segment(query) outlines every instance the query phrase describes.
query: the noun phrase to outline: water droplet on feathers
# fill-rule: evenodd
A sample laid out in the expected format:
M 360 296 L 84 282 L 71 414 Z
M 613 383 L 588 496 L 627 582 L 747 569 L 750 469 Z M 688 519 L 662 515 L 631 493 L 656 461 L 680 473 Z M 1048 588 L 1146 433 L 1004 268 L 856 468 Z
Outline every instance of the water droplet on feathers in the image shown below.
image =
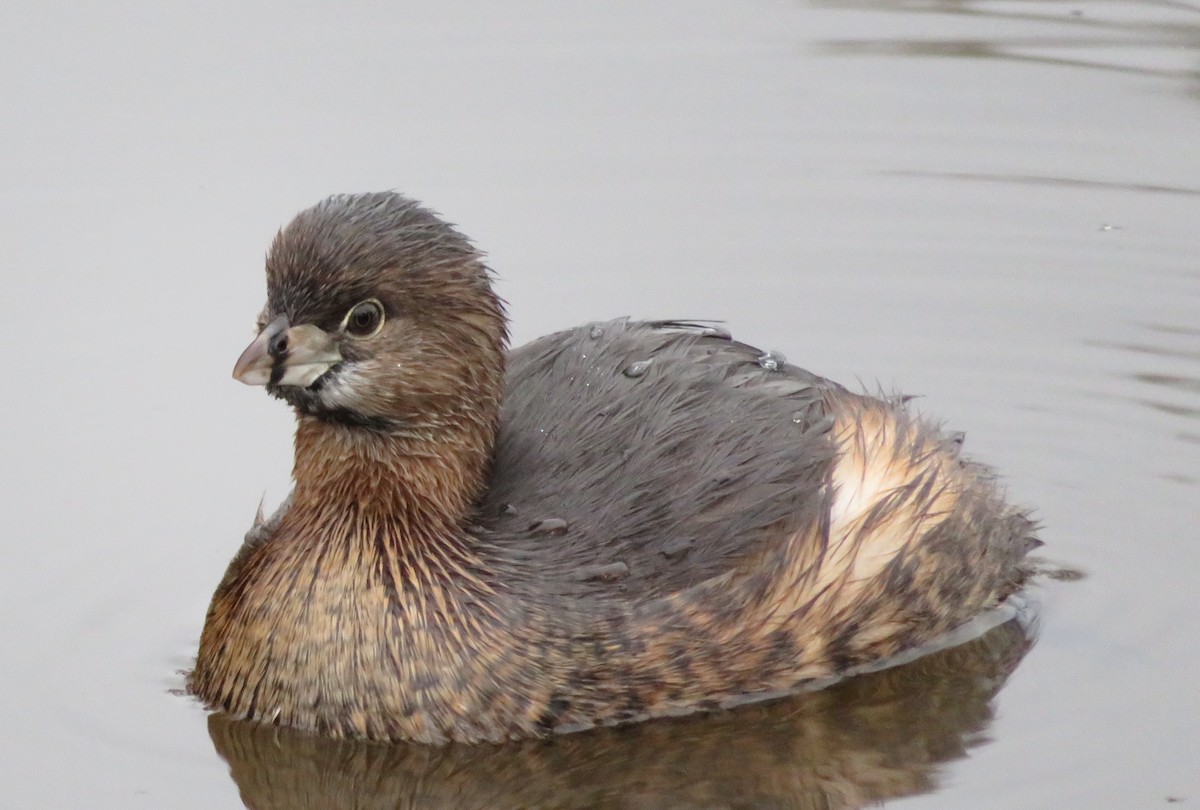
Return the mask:
M 633 363 L 625 368 L 622 373 L 627 377 L 632 378 L 638 378 L 644 376 L 652 363 L 652 360 L 642 360 Z
M 666 542 L 660 549 L 660 553 L 665 557 L 673 560 L 681 557 L 686 554 L 693 544 L 693 540 L 686 538 L 679 538 Z
M 626 563 L 618 561 L 612 563 L 583 566 L 575 572 L 575 578 L 579 581 L 615 581 L 628 575 L 629 569 Z
M 786 364 L 786 359 L 783 354 L 776 351 L 767 351 L 762 354 L 756 359 L 756 363 L 762 368 L 769 371 L 780 371 Z
M 544 518 L 529 525 L 528 530 L 532 533 L 536 534 L 555 535 L 565 534 L 569 528 L 569 524 L 565 519 L 559 518 Z

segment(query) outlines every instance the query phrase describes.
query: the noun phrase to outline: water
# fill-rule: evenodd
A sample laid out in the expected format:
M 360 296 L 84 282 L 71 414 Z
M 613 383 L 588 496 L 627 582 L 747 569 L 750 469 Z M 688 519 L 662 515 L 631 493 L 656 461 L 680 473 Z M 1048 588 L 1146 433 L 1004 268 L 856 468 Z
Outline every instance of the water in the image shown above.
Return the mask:
M 143 807 L 329 807 L 331 793 L 372 806 L 794 807 L 900 801 L 909 808 L 1151 807 L 1200 801 L 1200 650 L 1194 594 L 1200 547 L 1200 7 L 1182 2 L 795 1 L 558 6 L 530 3 L 445 8 L 43 3 L 8 9 L 1 34 L 0 328 L 5 352 L 0 585 L 2 804 L 15 807 Z M 228 378 L 263 300 L 262 254 L 279 224 L 328 192 L 398 187 L 438 208 L 489 252 L 519 343 L 555 329 L 614 316 L 722 319 L 738 340 L 783 349 L 793 363 L 849 384 L 922 395 L 915 404 L 967 433 L 963 453 L 997 465 L 1015 501 L 1036 506 L 1048 555 L 1089 573 L 1082 582 L 1047 581 L 1029 594 L 1035 640 L 1005 624 L 973 645 L 787 701 L 528 746 L 444 752 L 356 747 L 231 726 L 172 693 L 194 651 L 209 596 L 266 491 L 268 508 L 287 492 L 291 422 L 282 405 Z
M 652 360 L 642 360 L 635 362 L 624 368 L 622 372 L 626 377 L 633 378 L 638 378 L 644 376 L 652 364 Z
M 773 350 L 764 352 L 758 357 L 756 361 L 759 366 L 768 371 L 780 371 L 786 364 L 786 358 L 779 352 Z

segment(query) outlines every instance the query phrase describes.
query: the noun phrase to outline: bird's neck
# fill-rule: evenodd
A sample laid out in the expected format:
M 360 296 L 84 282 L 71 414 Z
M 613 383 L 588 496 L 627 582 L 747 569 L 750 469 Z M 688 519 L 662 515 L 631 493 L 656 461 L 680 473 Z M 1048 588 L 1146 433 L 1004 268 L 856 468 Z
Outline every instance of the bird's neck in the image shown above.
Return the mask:
M 465 423 L 433 436 L 402 432 L 386 433 L 329 422 L 303 415 L 296 427 L 293 512 L 354 515 L 363 520 L 397 519 L 437 531 L 463 525 L 485 486 L 495 432 L 494 424 Z
M 517 646 L 507 628 L 505 608 L 472 535 L 464 528 L 484 480 L 490 444 L 482 451 L 478 436 L 456 434 L 438 439 L 375 433 L 303 417 L 297 427 L 294 489 L 289 508 L 264 542 L 246 542 L 213 598 L 190 685 L 194 693 L 234 714 L 357 736 L 382 736 L 446 742 L 453 728 L 469 726 L 484 708 L 462 700 L 459 669 L 480 657 L 474 650 L 489 644 L 502 651 Z

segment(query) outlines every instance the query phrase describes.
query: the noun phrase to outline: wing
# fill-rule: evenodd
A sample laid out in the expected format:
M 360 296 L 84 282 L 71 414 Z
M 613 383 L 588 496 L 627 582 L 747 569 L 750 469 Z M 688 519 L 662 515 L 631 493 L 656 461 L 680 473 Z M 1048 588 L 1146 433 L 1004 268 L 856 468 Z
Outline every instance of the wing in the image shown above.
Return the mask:
M 479 535 L 506 558 L 525 558 L 538 572 L 538 589 L 558 588 L 571 593 L 624 591 L 631 595 L 654 596 L 677 591 L 730 570 L 740 561 L 828 514 L 828 479 L 833 450 L 824 398 L 841 387 L 732 339 L 722 330 L 691 323 L 616 320 L 553 334 L 513 351 L 509 357 L 508 387 L 489 491 L 481 505 Z

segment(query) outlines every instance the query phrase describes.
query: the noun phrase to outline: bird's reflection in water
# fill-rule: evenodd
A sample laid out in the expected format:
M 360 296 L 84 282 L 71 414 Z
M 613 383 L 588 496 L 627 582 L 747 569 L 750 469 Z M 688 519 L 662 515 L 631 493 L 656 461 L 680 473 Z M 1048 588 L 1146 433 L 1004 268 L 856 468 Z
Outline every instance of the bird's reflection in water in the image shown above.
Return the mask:
M 504 745 L 428 747 L 405 744 L 387 745 L 335 740 L 213 715 L 208 726 L 217 751 L 227 761 L 247 807 L 263 810 L 315 808 L 488 808 L 696 808 L 700 807 L 853 808 L 936 789 L 938 765 L 963 756 L 968 747 L 981 743 L 993 715 L 990 703 L 1032 643 L 1032 635 L 1014 618 L 969 642 L 885 671 L 855 677 L 828 689 L 718 713 Z

